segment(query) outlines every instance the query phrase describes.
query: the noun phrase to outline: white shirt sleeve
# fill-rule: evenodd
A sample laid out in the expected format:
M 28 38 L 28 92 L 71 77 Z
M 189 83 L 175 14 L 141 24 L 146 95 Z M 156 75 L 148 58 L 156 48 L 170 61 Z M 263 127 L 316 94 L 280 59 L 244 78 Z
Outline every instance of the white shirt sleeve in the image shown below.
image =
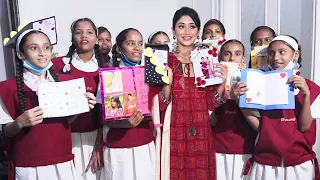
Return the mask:
M 13 120 L 9 113 L 8 112 L 0 96 L 0 123 L 1 125 L 6 124 L 10 122 L 13 122 Z
M 319 119 L 320 117 L 320 95 L 318 95 L 316 99 L 315 99 L 311 105 L 311 114 L 313 119 Z
M 101 93 L 100 84 L 100 80 L 97 88 L 96 101 L 97 103 L 102 104 Z

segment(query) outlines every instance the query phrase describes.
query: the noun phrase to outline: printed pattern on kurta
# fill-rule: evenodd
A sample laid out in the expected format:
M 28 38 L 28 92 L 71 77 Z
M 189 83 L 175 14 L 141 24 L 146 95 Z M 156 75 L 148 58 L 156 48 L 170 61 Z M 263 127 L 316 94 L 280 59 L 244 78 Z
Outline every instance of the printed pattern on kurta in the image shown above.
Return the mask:
M 205 89 L 197 88 L 194 83 L 194 77 L 183 77 L 181 70 L 181 66 L 180 62 L 175 55 L 170 54 L 169 59 L 169 65 L 173 70 L 174 78 L 173 76 L 172 99 L 173 103 L 172 107 L 170 129 L 170 180 L 212 180 L 216 179 L 215 166 L 215 161 L 214 148 L 211 127 L 206 100 L 206 94 Z M 196 131 L 196 135 L 194 137 L 189 135 L 191 127 L 194 127 Z

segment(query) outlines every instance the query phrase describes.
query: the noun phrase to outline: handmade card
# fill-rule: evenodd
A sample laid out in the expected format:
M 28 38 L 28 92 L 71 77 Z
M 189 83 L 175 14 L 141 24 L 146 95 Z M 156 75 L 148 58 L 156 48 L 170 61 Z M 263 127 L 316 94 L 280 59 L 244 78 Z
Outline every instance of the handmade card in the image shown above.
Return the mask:
M 43 32 L 48 36 L 50 40 L 52 45 L 57 44 L 57 38 L 56 23 L 55 16 L 54 16 L 52 17 L 51 17 L 36 21 L 32 22 L 34 30 L 35 29 L 37 29 Z
M 264 71 L 268 70 L 268 60 L 267 58 L 268 54 L 267 50 L 268 46 L 253 46 L 251 52 L 251 67 L 255 69 L 266 70 Z
M 100 83 L 101 91 L 102 107 L 103 117 L 104 121 L 117 120 L 130 117 L 134 112 L 138 110 L 142 110 L 144 116 L 151 116 L 151 113 L 148 108 L 148 86 L 145 82 L 145 71 L 143 66 L 139 66 L 137 67 L 131 67 L 109 68 L 104 68 L 99 70 Z
M 244 95 L 240 96 L 240 107 L 247 108 L 261 109 L 265 110 L 280 109 L 295 109 L 294 89 L 292 84 L 287 84 L 288 79 L 293 75 L 293 70 L 277 70 L 264 72 L 260 70 L 252 69 L 241 69 L 241 80 L 247 84 L 248 91 Z
M 145 82 L 149 84 L 169 84 L 168 72 L 165 70 L 165 66 L 167 66 L 168 59 L 169 47 L 168 45 L 156 45 L 146 44 L 145 46 L 144 53 L 143 57 L 145 62 Z
M 191 60 L 193 64 L 195 77 L 195 83 L 197 87 L 204 87 L 217 84 L 221 84 L 222 83 L 222 79 L 214 76 L 214 64 L 215 64 L 219 63 L 218 58 L 219 51 L 219 47 L 212 46 L 211 44 L 207 44 L 203 43 L 204 44 L 201 44 L 191 52 Z
M 85 82 L 83 78 L 73 80 L 60 82 L 40 83 L 38 87 L 38 92 L 37 90 L 39 105 L 42 109 L 44 113 L 43 116 L 45 118 L 62 117 L 74 115 L 89 112 L 88 100 L 85 96 L 86 91 Z
M 227 73 L 228 73 L 226 81 L 225 91 L 227 92 L 228 98 L 232 98 L 230 96 L 230 91 L 233 86 L 238 82 L 241 80 L 241 74 L 240 70 L 246 67 L 244 63 L 226 62 L 221 62 L 222 66 L 223 64 L 226 70 L 227 68 Z

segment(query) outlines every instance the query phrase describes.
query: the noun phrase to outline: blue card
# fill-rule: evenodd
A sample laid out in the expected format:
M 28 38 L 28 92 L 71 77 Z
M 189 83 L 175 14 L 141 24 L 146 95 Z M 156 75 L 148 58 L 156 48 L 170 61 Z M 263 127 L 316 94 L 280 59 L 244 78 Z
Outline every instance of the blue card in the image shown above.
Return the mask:
M 293 76 L 293 70 L 277 70 L 269 71 L 265 72 L 260 70 L 254 69 L 241 69 L 241 81 L 246 83 L 249 90 L 244 95 L 240 96 L 240 100 L 239 105 L 242 108 L 249 108 L 266 110 L 281 109 L 295 109 L 295 100 L 294 89 L 292 84 L 287 84 L 288 79 Z

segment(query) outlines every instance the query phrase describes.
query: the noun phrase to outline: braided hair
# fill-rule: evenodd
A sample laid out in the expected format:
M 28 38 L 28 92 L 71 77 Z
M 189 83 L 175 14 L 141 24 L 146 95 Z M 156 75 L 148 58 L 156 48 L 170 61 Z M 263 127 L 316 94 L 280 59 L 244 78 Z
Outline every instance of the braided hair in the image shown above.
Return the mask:
M 71 62 L 73 54 L 74 54 L 76 49 L 77 49 L 76 45 L 74 43 L 74 37 L 77 25 L 81 22 L 89 22 L 92 26 L 92 27 L 95 32 L 95 33 L 97 37 L 98 31 L 97 33 L 97 28 L 93 21 L 91 19 L 87 18 L 82 18 L 73 22 L 70 27 L 72 36 L 71 40 L 72 44 L 69 46 L 69 50 L 67 54 L 66 53 L 66 57 L 70 58 L 70 61 L 68 62 Z M 99 49 L 100 48 L 98 44 L 95 44 L 94 48 L 95 56 L 96 60 L 97 58 L 98 64 L 98 65 L 100 68 L 103 67 L 103 63 L 101 62 L 101 58 L 100 54 Z M 71 72 L 67 72 L 65 73 L 69 73 Z
M 21 110 L 21 113 L 25 112 L 27 110 L 26 101 L 26 96 L 24 88 L 24 84 L 23 71 L 24 69 L 22 60 L 17 57 L 16 58 L 16 81 L 18 92 L 18 97 Z M 20 44 L 19 45 L 19 51 L 22 53 L 24 53 L 23 45 L 27 42 L 28 35 L 29 36 L 33 34 L 40 34 L 38 33 L 44 34 L 48 39 L 50 43 L 50 40 L 46 34 L 40 31 L 34 30 L 35 31 L 31 31 L 24 36 L 21 40 Z M 59 82 L 59 79 L 52 66 L 49 70 L 50 74 L 56 82 Z
M 112 52 L 112 56 L 113 66 L 115 67 L 119 67 L 121 60 L 121 59 L 123 55 L 117 51 L 117 48 L 123 49 L 122 45 L 125 40 L 126 40 L 127 34 L 131 31 L 135 31 L 140 33 L 141 34 L 137 29 L 133 28 L 127 28 L 120 32 L 118 36 L 116 38 L 116 42 L 113 46 L 111 52 Z

